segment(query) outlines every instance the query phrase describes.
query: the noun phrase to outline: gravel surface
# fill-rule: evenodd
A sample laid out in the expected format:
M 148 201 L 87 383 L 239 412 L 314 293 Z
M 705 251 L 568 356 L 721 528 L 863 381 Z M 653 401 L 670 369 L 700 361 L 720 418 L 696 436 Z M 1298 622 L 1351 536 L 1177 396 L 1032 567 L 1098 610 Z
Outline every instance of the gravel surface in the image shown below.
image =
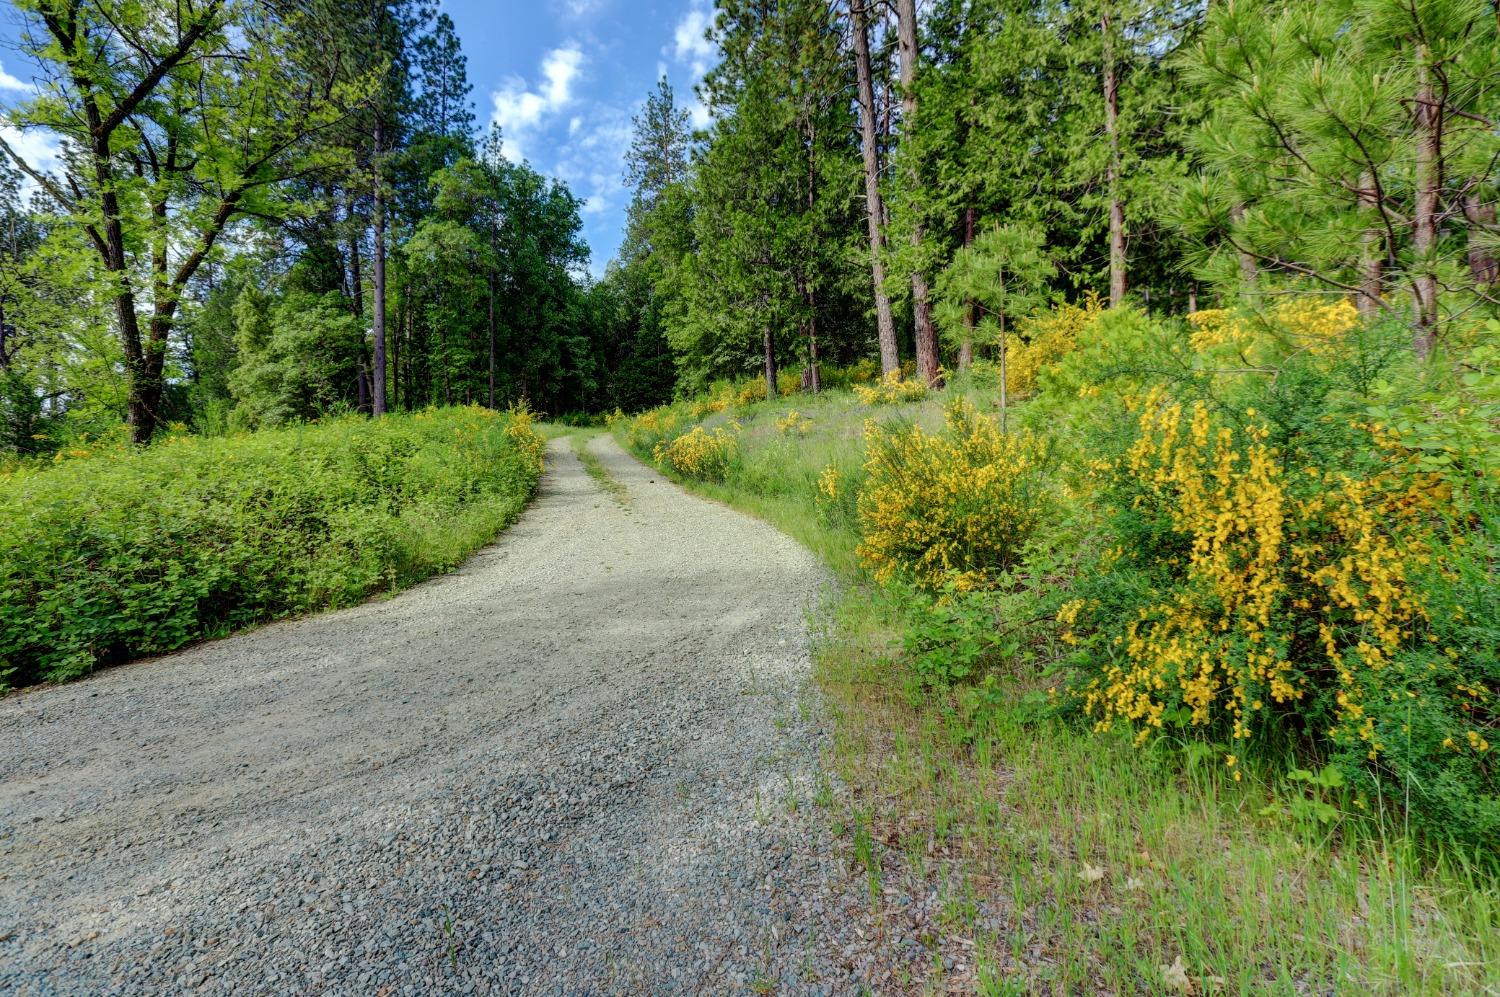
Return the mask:
M 828 792 L 817 767 L 822 722 L 808 683 L 806 614 L 825 578 L 810 554 L 766 525 L 680 491 L 599 436 L 589 446 L 629 494 L 617 501 L 587 476 L 565 441 L 553 441 L 539 497 L 513 528 L 457 571 L 382 602 L 295 620 L 0 702 L 0 993 L 321 993 L 854 992 L 873 967 L 866 949 L 868 886 L 844 868 L 815 798 Z

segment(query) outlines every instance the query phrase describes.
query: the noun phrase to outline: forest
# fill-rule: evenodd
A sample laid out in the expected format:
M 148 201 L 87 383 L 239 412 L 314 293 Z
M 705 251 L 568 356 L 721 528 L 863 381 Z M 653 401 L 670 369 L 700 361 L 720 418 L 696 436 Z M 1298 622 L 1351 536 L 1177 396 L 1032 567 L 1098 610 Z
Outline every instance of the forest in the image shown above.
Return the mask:
M 753 371 L 801 368 L 811 389 L 820 367 L 874 361 L 885 374 L 908 362 L 929 385 L 978 358 L 999 358 L 1007 325 L 1055 301 L 1099 300 L 1169 316 L 1300 293 L 1347 298 L 1367 321 L 1407 322 L 1419 356 L 1492 311 L 1496 278 L 1494 11 L 1487 3 L 1005 3 L 723 2 L 708 31 L 721 56 L 697 88 L 712 124 L 697 132 L 665 78 L 643 100 L 622 162 L 631 199 L 624 245 L 598 281 L 588 276 L 576 194 L 504 154 L 503 135 L 477 127 L 465 57 L 451 18 L 416 4 L 208 3 L 167 7 L 28 2 L 19 5 L 38 95 L 7 110 L 11 130 L 55 134 L 65 149 L 63 169 L 44 174 L 9 141 L 0 153 L 2 444 L 13 455 L 52 453 L 83 435 L 100 438 L 124 423 L 137 444 L 173 422 L 207 433 L 456 403 L 502 406 L 519 399 L 550 415 L 632 411 Z

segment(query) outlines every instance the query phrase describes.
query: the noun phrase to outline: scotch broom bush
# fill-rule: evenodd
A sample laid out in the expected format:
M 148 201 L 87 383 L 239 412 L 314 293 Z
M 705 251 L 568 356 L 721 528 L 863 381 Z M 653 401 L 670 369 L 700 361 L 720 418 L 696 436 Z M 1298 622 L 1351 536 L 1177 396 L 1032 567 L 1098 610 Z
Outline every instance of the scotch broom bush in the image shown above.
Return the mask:
M 867 423 L 865 477 L 858 494 L 857 507 L 862 536 L 859 554 L 880 582 L 903 574 L 932 589 L 950 585 L 961 590 L 980 589 L 1017 562 L 1030 535 L 1047 514 L 1053 497 L 1048 445 L 1033 433 L 1002 433 L 995 420 L 978 412 L 971 402 L 960 398 L 947 405 L 943 431 L 931 434 L 914 425 Z M 837 498 L 837 481 L 830 481 L 824 490 L 828 498 Z
M 378 421 L 353 418 L 224 438 L 174 436 L 146 449 L 115 450 L 14 472 L 0 486 L 0 687 L 71 679 L 103 664 L 161 652 L 273 617 L 348 604 L 454 566 L 511 520 L 527 501 L 541 472 L 543 444 L 525 410 L 503 415 L 475 407 L 389 416 Z
M 738 453 L 738 440 L 733 432 L 720 428 L 708 432 L 700 425 L 670 441 L 657 444 L 652 453 L 656 460 L 689 477 L 709 481 L 724 481 L 731 463 Z
M 1493 590 L 1497 523 L 1491 491 L 1484 489 L 1459 502 L 1453 479 L 1435 472 L 1424 453 L 1364 416 L 1365 398 L 1356 381 L 1371 374 L 1357 347 L 1340 339 L 1355 330 L 1341 306 L 1283 306 L 1269 317 L 1272 334 L 1260 339 L 1231 315 L 1199 321 L 1196 346 L 1206 354 L 1226 348 L 1268 367 L 1267 374 L 1162 381 L 1128 398 L 1134 427 L 1118 450 L 1098 436 L 1101 457 L 1091 462 L 1091 501 L 1103 517 L 1100 541 L 1059 614 L 1064 639 L 1078 646 L 1073 692 L 1098 731 L 1124 727 L 1141 744 L 1162 734 L 1198 733 L 1225 746 L 1222 761 L 1234 774 L 1246 751 L 1334 762 L 1365 812 L 1397 812 L 1435 836 L 1479 843 L 1500 836 L 1500 793 L 1490 752 L 1497 735 L 1495 634 L 1500 621 Z

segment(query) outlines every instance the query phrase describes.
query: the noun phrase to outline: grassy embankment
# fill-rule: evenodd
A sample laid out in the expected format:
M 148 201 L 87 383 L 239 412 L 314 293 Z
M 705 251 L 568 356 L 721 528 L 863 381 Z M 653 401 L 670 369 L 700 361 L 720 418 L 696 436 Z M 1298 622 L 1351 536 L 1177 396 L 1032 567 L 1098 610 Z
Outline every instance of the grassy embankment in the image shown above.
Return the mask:
M 388 417 L 377 422 L 356 418 L 227 437 L 168 436 L 146 449 L 73 447 L 53 463 L 11 467 L 0 481 L 0 688 L 75 678 L 101 665 L 166 651 L 270 619 L 357 602 L 454 567 L 512 521 L 530 498 L 541 471 L 543 443 L 527 416 L 464 407 Z
M 1348 811 L 1332 822 L 1301 804 L 1305 789 L 1280 765 L 1242 761 L 1238 778 L 1201 745 L 1165 738 L 1139 749 L 1125 736 L 1102 736 L 1046 707 L 1046 665 L 1067 652 L 1045 628 L 1021 642 L 998 641 L 986 659 L 987 684 L 935 687 L 918 680 L 903 649 L 903 636 L 932 604 L 903 587 L 877 585 L 860 563 L 856 526 L 821 507 L 816 497 L 826 467 L 858 472 L 866 419 L 903 418 L 931 427 L 942 423 L 942 397 L 872 410 L 844 390 L 732 406 L 715 414 L 689 402 L 674 407 L 678 427 L 663 434 L 617 422 L 617 436 L 648 462 L 655 442 L 697 424 L 729 428 L 738 441 L 720 482 L 674 478 L 701 493 L 766 519 L 820 555 L 844 581 L 842 592 L 827 609 L 815 661 L 816 677 L 835 715 L 833 765 L 852 790 L 852 811 L 832 816 L 868 881 L 878 919 L 900 921 L 884 889 L 895 875 L 904 891 L 940 890 L 948 932 L 973 940 L 984 992 L 1495 992 L 1500 985 L 1500 896 L 1493 870 L 1477 867 L 1464 853 L 1414 845 L 1381 819 Z M 941 939 L 923 937 L 934 959 L 912 973 L 927 988 L 942 983 Z M 969 391 L 980 408 L 994 411 L 991 391 Z M 987 928 L 978 916 L 981 902 L 1000 917 Z M 1025 632 L 1029 619 L 997 622 Z

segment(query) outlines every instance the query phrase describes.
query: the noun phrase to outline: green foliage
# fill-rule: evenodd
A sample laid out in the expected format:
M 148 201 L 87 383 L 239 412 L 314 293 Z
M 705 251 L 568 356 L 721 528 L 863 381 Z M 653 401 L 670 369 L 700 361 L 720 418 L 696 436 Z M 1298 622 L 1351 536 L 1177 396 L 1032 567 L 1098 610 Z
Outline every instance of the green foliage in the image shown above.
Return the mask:
M 19 468 L 0 478 L 0 516 L 10 525 L 0 536 L 0 683 L 10 686 L 74 678 L 102 664 L 165 651 L 278 616 L 352 603 L 455 565 L 515 516 L 530 495 L 541 469 L 540 443 L 524 413 L 510 417 L 469 408 L 429 411 L 372 422 L 356 419 L 221 438 L 172 436 L 147 449 L 82 450 L 54 465 Z
M 246 428 L 271 427 L 313 419 L 351 409 L 357 398 L 357 379 L 364 360 L 364 334 L 358 317 L 351 314 L 343 297 L 335 292 L 319 296 L 296 292 L 273 304 L 267 295 L 248 287 L 235 303 L 235 314 L 240 360 L 228 383 L 236 403 L 232 421 Z

